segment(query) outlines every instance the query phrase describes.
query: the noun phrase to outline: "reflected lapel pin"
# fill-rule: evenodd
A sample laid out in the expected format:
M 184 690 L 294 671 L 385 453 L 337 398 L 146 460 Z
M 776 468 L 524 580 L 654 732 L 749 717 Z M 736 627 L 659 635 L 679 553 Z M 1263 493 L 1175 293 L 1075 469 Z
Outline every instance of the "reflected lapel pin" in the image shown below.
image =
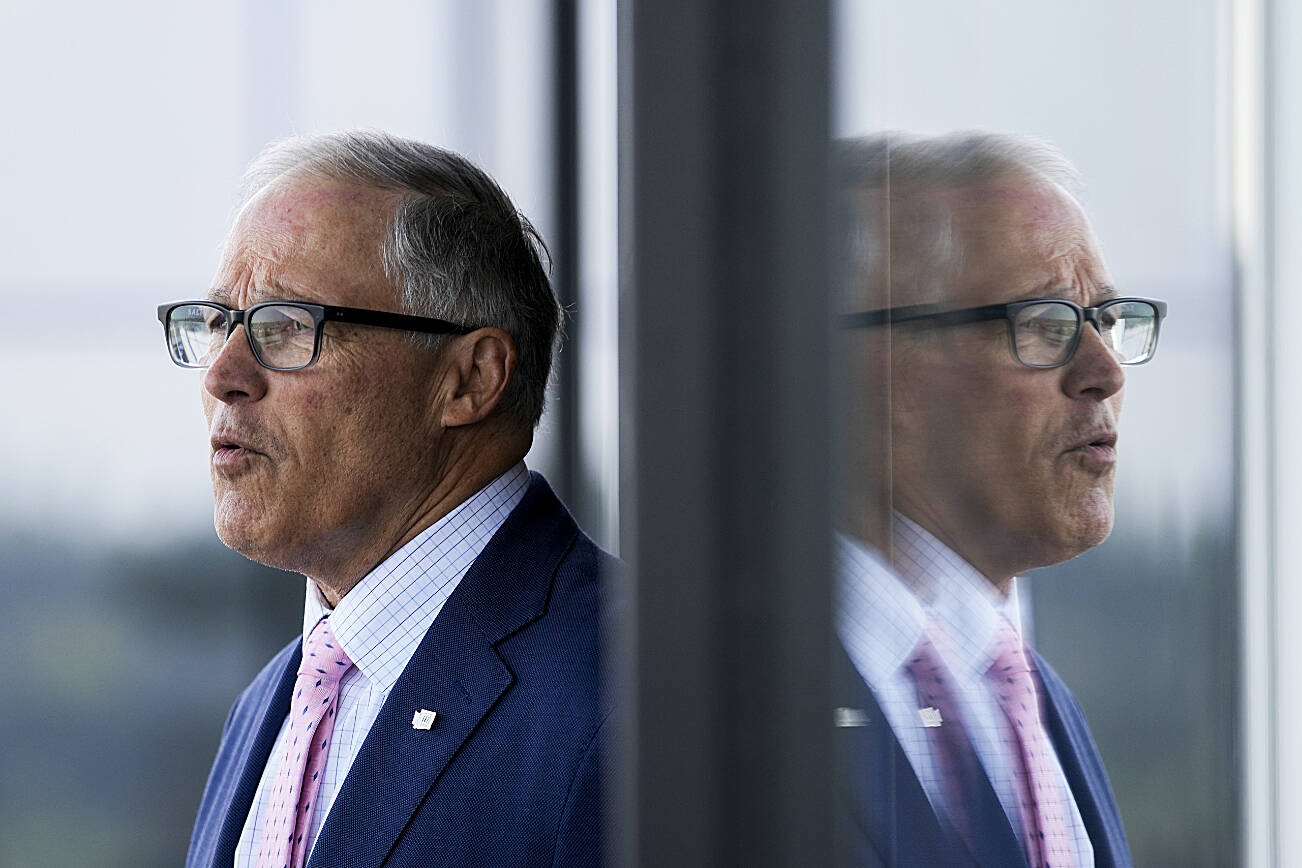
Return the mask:
M 839 707 L 834 709 L 834 718 L 835 726 L 840 727 L 860 727 L 867 726 L 868 722 L 868 717 L 866 713 L 863 709 L 844 707 Z
M 430 730 L 437 716 L 437 712 L 425 709 L 421 709 L 414 714 L 412 721 L 412 728 L 419 730 Z

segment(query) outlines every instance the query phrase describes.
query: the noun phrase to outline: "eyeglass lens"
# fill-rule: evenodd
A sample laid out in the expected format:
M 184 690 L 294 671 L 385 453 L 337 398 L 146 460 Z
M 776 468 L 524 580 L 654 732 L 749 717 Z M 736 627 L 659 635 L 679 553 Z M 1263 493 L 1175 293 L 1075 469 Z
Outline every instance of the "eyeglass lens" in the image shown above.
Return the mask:
M 259 361 L 266 366 L 277 368 L 292 368 L 304 366 L 311 361 L 315 348 L 315 324 L 310 311 L 293 305 L 268 305 L 254 309 L 246 318 L 245 326 Z M 176 307 L 170 312 L 168 340 L 174 359 L 182 365 L 193 367 L 206 367 L 212 363 L 225 343 L 228 327 L 228 314 L 219 307 L 202 304 L 188 304 Z
M 1025 364 L 1035 366 L 1053 366 L 1065 363 L 1075 347 L 1082 319 L 1076 308 L 1060 302 L 1043 302 L 1021 309 L 1013 320 L 1014 344 L 1018 359 Z M 1157 313 L 1153 306 L 1145 302 L 1123 301 L 1106 305 L 1098 312 L 1099 334 L 1119 363 L 1132 364 L 1144 361 L 1151 355 L 1156 336 Z
M 271 367 L 286 368 L 299 367 L 307 364 L 313 356 L 315 337 L 315 326 L 311 314 L 302 308 L 278 305 L 257 308 L 250 316 L 247 325 L 256 350 L 263 363 Z

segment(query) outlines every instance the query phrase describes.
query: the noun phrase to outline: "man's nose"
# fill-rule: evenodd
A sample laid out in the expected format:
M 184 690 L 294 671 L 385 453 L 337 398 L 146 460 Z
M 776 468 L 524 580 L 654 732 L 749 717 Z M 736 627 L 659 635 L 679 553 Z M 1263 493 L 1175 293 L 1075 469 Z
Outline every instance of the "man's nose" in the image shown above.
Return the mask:
M 1094 322 L 1083 325 L 1079 344 L 1073 357 L 1065 367 L 1065 375 L 1063 379 L 1063 389 L 1071 398 L 1090 398 L 1101 400 L 1111 397 L 1123 388 L 1125 381 L 1125 373 L 1115 354 L 1108 346 Z
M 267 388 L 267 370 L 255 358 L 248 340 L 244 324 L 239 324 L 234 328 L 203 377 L 203 388 L 217 400 L 230 404 L 258 401 L 265 395 Z

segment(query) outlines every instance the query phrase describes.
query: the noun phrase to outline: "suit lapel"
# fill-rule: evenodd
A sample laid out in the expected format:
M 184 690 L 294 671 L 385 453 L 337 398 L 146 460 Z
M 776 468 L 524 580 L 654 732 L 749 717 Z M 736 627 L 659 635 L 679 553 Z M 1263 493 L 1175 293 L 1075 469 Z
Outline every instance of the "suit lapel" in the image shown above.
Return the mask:
M 296 640 L 276 657 L 270 666 L 273 671 L 279 666 L 279 674 L 270 681 L 271 689 L 264 693 L 252 713 L 258 724 L 242 734 L 242 743 L 238 746 L 240 774 L 226 807 L 213 861 L 213 866 L 228 866 L 234 863 L 235 851 L 247 820 L 263 771 L 289 707 L 290 698 L 301 655 L 301 640 Z
M 376 866 L 382 864 L 397 838 L 444 768 L 511 682 L 511 676 L 460 601 L 450 598 L 386 701 L 361 748 L 334 803 L 311 854 L 310 865 Z M 423 708 L 438 712 L 430 730 L 417 730 L 412 725 L 412 715 Z
M 367 868 L 382 865 L 396 841 L 441 774 L 514 679 L 493 646 L 542 615 L 555 570 L 577 536 L 578 529 L 543 480 L 535 474 L 526 495 L 453 592 L 388 697 L 359 752 L 325 822 L 308 862 L 310 866 L 346 865 Z M 430 730 L 414 729 L 411 716 L 423 708 L 438 712 Z
M 852 825 L 867 838 L 880 861 L 889 866 L 981 866 L 987 868 L 1025 866 L 1025 855 L 992 788 L 985 779 L 977 804 L 969 805 L 973 828 L 982 830 L 973 843 L 963 842 L 937 817 L 905 753 L 873 695 L 842 649 L 838 648 L 839 683 L 836 688 L 840 706 L 863 711 L 863 726 L 838 727 L 836 744 L 843 776 L 840 788 L 852 814 Z
M 851 710 L 849 725 L 838 725 L 835 733 L 841 796 L 850 812 L 849 835 L 861 834 L 880 862 L 886 866 L 954 864 L 956 841 L 943 829 L 879 705 L 842 650 L 837 648 L 843 675 L 836 694 L 838 710 Z
M 1039 655 L 1033 652 L 1034 672 L 1044 699 L 1045 723 L 1056 753 L 1089 836 L 1098 868 L 1123 868 L 1132 864 L 1119 814 L 1102 763 L 1079 708 L 1065 685 Z

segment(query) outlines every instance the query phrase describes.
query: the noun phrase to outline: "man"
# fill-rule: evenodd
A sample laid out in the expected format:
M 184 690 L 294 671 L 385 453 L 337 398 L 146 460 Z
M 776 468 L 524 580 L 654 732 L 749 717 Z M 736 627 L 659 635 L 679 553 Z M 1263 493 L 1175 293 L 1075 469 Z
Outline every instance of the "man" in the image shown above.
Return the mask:
M 854 863 L 867 865 L 1126 866 L 1131 861 L 1110 786 L 1080 710 L 1061 680 L 1022 641 L 1016 576 L 1030 569 L 1064 561 L 1101 542 L 1111 530 L 1118 419 L 1126 364 L 1143 363 L 1153 354 L 1164 303 L 1118 297 L 1087 219 L 1071 192 L 1075 171 L 1051 148 L 1033 139 L 980 133 L 925 139 L 890 134 L 847 143 L 841 155 L 852 236 L 850 312 L 852 478 L 838 548 L 841 582 L 838 628 L 848 659 L 837 712 Z
M 203 370 L 202 399 L 210 430 L 216 529 L 225 544 L 255 560 L 307 576 L 303 634 L 273 659 L 238 699 L 227 721 L 188 852 L 187 866 L 589 865 L 598 862 L 599 735 L 607 715 L 598 691 L 598 576 L 612 561 L 582 534 L 542 478 L 522 465 L 542 408 L 560 313 L 540 261 L 541 240 L 490 177 L 454 153 L 379 133 L 353 132 L 283 141 L 268 148 L 246 173 L 243 200 L 206 299 L 159 307 L 173 361 Z

